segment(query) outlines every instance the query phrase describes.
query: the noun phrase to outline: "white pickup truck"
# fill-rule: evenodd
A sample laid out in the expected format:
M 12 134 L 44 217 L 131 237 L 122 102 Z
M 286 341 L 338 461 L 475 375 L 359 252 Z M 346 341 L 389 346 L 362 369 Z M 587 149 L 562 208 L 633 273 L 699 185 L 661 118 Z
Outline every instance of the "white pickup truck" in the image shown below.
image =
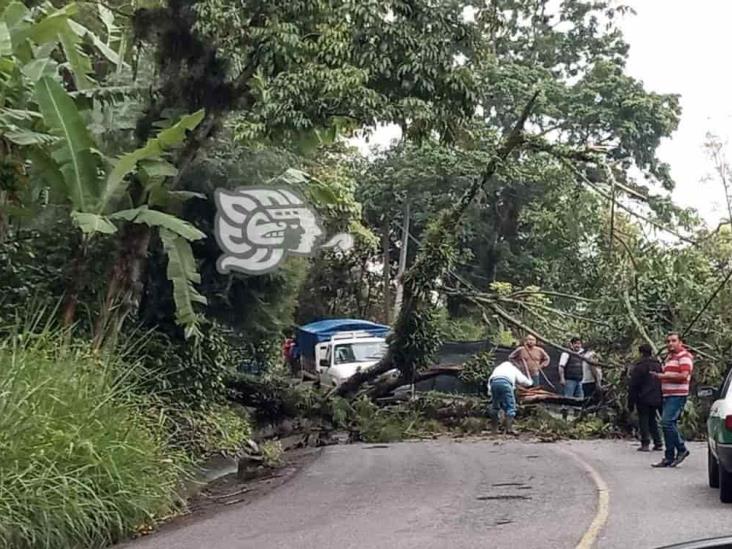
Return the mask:
M 337 386 L 360 370 L 371 367 L 383 357 L 387 349 L 386 338 L 390 327 L 368 321 L 355 319 L 326 319 L 298 327 L 296 335 L 297 344 L 300 351 L 303 370 L 317 376 L 324 385 Z
M 316 361 L 316 370 L 322 384 L 336 386 L 360 371 L 376 364 L 385 354 L 387 347 L 384 337 L 377 337 L 367 332 L 342 332 L 333 335 L 328 341 L 318 343 L 315 348 Z

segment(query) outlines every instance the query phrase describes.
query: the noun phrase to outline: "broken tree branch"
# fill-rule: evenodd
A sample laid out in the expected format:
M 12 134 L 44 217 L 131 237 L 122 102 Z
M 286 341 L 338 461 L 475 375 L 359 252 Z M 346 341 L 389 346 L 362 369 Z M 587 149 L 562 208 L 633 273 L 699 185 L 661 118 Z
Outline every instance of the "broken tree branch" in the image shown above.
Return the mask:
M 358 372 L 333 391 L 340 396 L 353 395 L 361 385 L 396 367 L 406 379 L 414 379 L 415 369 L 430 351 L 427 345 L 436 342 L 424 339 L 420 345 L 414 345 L 414 333 L 419 329 L 421 321 L 420 316 L 426 308 L 432 308 L 431 295 L 437 284 L 451 268 L 450 242 L 460 224 L 462 216 L 480 191 L 485 188 L 508 157 L 524 143 L 524 126 L 530 115 L 540 92 L 536 91 L 525 106 L 511 131 L 504 138 L 496 153 L 489 161 L 481 177 L 475 179 L 456 204 L 443 212 L 435 223 L 428 230 L 414 263 L 406 272 L 403 278 L 403 303 L 395 322 L 392 334 L 389 338 L 389 347 L 384 357 L 371 368 Z
M 623 300 L 629 317 L 632 322 L 643 339 L 650 345 L 653 350 L 654 354 L 658 355 L 658 348 L 648 334 L 633 310 L 627 288 L 623 287 Z
M 496 303 L 485 304 L 478 301 L 474 301 L 469 296 L 468 299 L 472 301 L 483 310 L 483 317 L 485 322 L 490 324 L 484 309 L 487 305 L 496 314 L 504 320 L 522 330 L 526 333 L 531 334 L 539 340 L 552 347 L 561 351 L 582 359 L 592 366 L 607 367 L 623 367 L 623 365 L 603 363 L 595 360 L 589 359 L 583 355 L 552 341 L 535 330 L 514 317 L 504 310 Z
M 690 244 L 697 245 L 696 241 L 670 228 L 639 213 L 634 211 L 620 202 L 616 202 L 616 206 L 624 210 L 629 214 L 650 224 L 658 229 L 673 235 L 679 239 Z M 610 195 L 601 189 L 572 164 L 564 159 L 563 163 L 571 169 L 585 184 L 601 196 L 608 200 L 613 200 Z

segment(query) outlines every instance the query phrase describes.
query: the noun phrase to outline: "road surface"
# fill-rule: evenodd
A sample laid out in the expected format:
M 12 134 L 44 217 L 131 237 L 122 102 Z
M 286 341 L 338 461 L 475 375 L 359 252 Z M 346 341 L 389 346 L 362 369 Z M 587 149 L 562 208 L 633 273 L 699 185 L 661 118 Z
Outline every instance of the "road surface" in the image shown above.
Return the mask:
M 692 456 L 678 469 L 651 469 L 649 465 L 661 455 L 638 453 L 629 441 L 594 441 L 545 444 L 504 439 L 499 440 L 409 442 L 384 445 L 348 445 L 331 447 L 287 484 L 249 505 L 235 506 L 214 516 L 131 543 L 128 549 L 243 549 L 446 548 L 568 548 L 583 547 L 648 549 L 688 540 L 732 533 L 732 507 L 720 504 L 717 492 L 706 487 L 706 457 L 704 444 L 691 444 Z

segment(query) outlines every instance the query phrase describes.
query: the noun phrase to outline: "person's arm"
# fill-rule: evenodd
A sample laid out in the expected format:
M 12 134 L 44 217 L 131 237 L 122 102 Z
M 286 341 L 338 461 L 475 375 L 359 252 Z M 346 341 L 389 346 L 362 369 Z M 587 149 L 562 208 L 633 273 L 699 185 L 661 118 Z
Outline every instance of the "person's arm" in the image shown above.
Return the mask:
M 631 412 L 634 409 L 637 403 L 639 389 L 642 383 L 644 376 L 648 374 L 648 369 L 647 365 L 636 364 L 630 368 L 630 372 L 628 378 L 628 406 Z
M 528 377 L 522 373 L 519 369 L 514 367 L 516 371 L 516 383 L 522 386 L 526 387 L 530 387 L 533 385 L 533 381 Z
M 602 385 L 602 370 L 597 366 L 591 365 L 591 369 L 596 385 L 597 388 L 600 389 Z
M 517 358 L 521 352 L 522 348 L 523 347 L 518 347 L 512 351 L 508 357 L 509 360 L 513 360 Z
M 689 356 L 679 359 L 680 372 L 671 372 L 655 373 L 655 375 L 658 379 L 683 383 L 689 380 L 693 367 L 693 359 Z
M 566 384 L 565 375 L 565 367 L 569 359 L 569 353 L 563 352 L 560 357 L 559 362 L 558 368 L 559 378 L 560 384 L 564 385 Z
M 548 354 L 544 349 L 540 349 L 542 356 L 540 362 L 540 369 L 543 369 L 549 366 L 550 362 L 550 358 Z

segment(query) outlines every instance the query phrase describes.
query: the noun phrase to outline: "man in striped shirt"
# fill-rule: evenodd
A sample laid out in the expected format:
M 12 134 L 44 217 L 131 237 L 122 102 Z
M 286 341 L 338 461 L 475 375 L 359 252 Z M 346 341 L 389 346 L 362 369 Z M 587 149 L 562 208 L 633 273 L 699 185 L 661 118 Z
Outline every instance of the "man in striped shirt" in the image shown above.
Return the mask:
M 665 443 L 665 458 L 660 462 L 652 467 L 676 467 L 689 456 L 689 452 L 679 431 L 677 423 L 685 406 L 689 393 L 689 388 L 693 367 L 693 358 L 691 354 L 684 346 L 679 333 L 672 332 L 668 335 L 666 340 L 668 352 L 662 373 L 652 372 L 651 374 L 661 380 L 663 400 L 662 424 Z

